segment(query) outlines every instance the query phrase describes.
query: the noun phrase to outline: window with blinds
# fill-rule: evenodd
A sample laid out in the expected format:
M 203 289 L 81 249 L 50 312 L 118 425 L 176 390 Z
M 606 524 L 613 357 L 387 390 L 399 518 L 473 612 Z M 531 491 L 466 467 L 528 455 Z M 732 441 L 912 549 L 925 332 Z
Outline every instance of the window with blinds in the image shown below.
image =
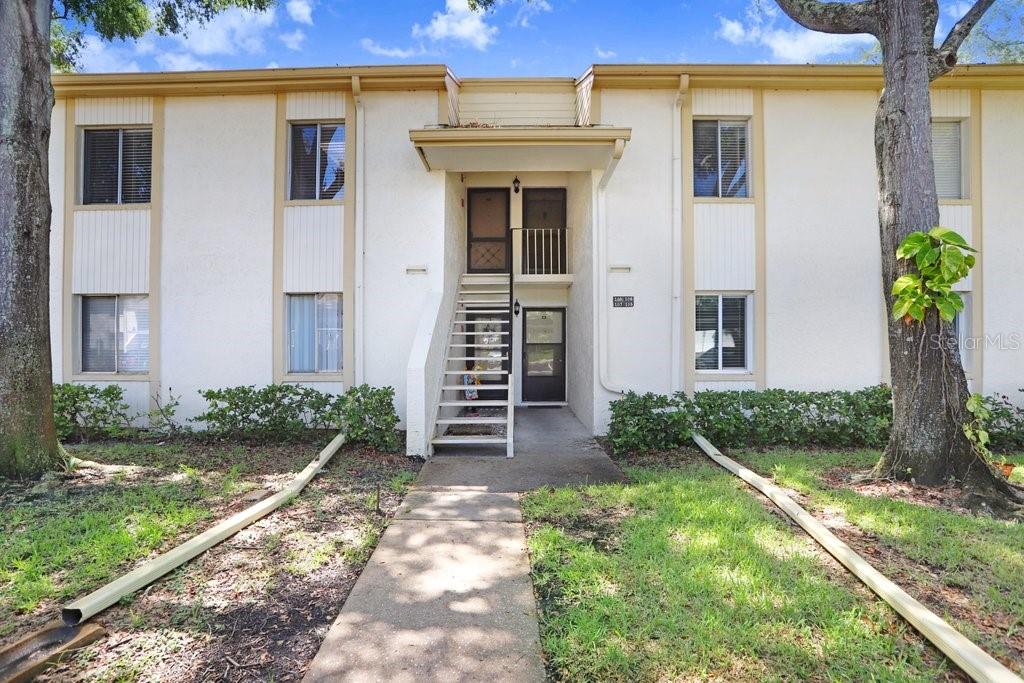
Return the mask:
M 932 149 L 937 193 L 939 198 L 948 199 L 965 199 L 962 159 L 962 126 L 960 121 L 932 121 Z
M 704 120 L 694 120 L 693 133 L 694 197 L 749 197 L 749 142 L 748 125 L 746 121 Z
M 750 369 L 749 354 L 749 295 L 703 295 L 696 296 L 695 365 L 695 369 L 709 371 L 745 371 Z
M 148 297 L 144 295 L 119 295 L 115 296 L 81 296 L 80 366 L 83 373 L 95 372 L 127 374 L 143 374 L 148 372 L 149 354 L 149 318 Z
M 125 204 L 148 203 L 151 199 L 152 161 L 152 130 L 143 128 L 126 129 L 87 129 L 83 131 L 82 190 L 82 204 Z
M 292 124 L 290 128 L 289 200 L 319 200 L 340 199 L 344 198 L 345 164 L 345 124 L 310 123 L 306 124 Z
M 342 368 L 343 339 L 342 334 L 342 298 L 340 293 L 320 293 L 316 294 L 287 294 L 288 343 L 288 373 L 319 373 L 340 372 Z

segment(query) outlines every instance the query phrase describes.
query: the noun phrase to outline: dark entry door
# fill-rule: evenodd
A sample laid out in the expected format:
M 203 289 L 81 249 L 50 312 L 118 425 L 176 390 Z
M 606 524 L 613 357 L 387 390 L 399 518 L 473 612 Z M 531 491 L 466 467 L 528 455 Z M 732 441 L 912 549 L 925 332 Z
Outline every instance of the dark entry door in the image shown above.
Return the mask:
M 522 397 L 524 402 L 564 402 L 566 397 L 565 384 L 566 342 L 565 309 L 525 309 L 524 314 L 523 345 L 522 349 L 523 359 Z
M 510 200 L 508 188 L 469 188 L 468 193 L 468 209 L 467 213 L 468 235 L 468 273 L 510 273 L 511 257 L 510 222 Z

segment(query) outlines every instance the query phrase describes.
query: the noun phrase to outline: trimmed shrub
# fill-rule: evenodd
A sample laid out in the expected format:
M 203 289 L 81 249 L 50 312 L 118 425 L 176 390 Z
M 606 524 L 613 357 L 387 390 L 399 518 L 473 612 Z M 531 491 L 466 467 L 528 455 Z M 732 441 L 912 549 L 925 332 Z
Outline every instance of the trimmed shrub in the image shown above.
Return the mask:
M 207 410 L 192 421 L 204 423 L 208 434 L 219 437 L 259 439 L 269 441 L 290 441 L 307 439 L 312 431 L 339 429 L 346 431 L 349 443 L 363 443 L 382 450 L 397 450 L 398 440 L 395 428 L 399 420 L 394 408 L 394 388 L 375 388 L 365 385 L 354 387 L 339 396 L 292 384 L 272 384 L 264 387 L 244 386 L 199 391 L 208 404 Z
M 677 448 L 689 441 L 691 433 L 691 412 L 679 400 L 679 396 L 673 397 L 651 393 L 639 394 L 628 392 L 622 398 L 610 404 L 612 417 L 608 437 L 615 453 L 644 452 Z
M 128 413 L 129 407 L 124 401 L 124 390 L 118 385 L 114 384 L 103 386 L 65 383 L 53 385 L 53 401 L 54 419 L 57 438 L 62 441 L 120 437 L 131 429 L 131 418 Z

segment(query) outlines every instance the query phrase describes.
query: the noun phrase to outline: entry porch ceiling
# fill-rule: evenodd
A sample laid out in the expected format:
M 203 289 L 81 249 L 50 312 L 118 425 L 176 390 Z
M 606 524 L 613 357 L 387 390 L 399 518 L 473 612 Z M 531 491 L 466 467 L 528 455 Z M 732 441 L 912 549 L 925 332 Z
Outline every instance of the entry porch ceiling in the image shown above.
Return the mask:
M 440 170 L 464 172 L 587 171 L 605 168 L 616 153 L 621 154 L 622 148 L 630 138 L 631 129 L 607 127 L 538 126 L 532 127 L 454 128 L 410 129 L 410 138 L 427 170 Z

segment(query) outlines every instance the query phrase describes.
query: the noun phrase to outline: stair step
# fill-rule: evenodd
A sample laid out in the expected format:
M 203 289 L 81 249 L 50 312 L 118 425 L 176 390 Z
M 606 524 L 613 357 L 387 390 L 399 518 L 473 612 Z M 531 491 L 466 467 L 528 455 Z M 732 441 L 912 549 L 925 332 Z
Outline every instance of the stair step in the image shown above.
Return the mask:
M 452 417 L 450 418 L 438 418 L 436 421 L 437 424 L 504 424 L 508 421 L 506 417 Z
M 489 349 L 504 348 L 508 348 L 510 344 L 494 344 L 452 343 L 448 347 L 472 348 Z
M 457 371 L 444 371 L 444 374 L 449 375 L 505 375 L 509 374 L 509 371 L 501 370 L 461 370 Z
M 468 385 L 443 385 L 441 389 L 445 390 L 460 391 L 464 390 L 477 389 L 489 391 L 494 390 L 507 390 L 510 386 L 507 384 L 483 384 L 479 385 L 473 384 Z
M 464 294 L 481 295 L 489 295 L 504 294 L 506 295 L 510 293 L 509 289 L 499 290 L 490 289 L 484 290 L 472 290 L 460 289 L 460 293 Z
M 478 400 L 457 400 L 441 401 L 438 405 L 442 407 L 457 407 L 480 406 L 503 407 L 509 404 L 508 400 Z
M 455 313 L 468 314 L 466 313 L 479 314 L 489 314 L 508 313 L 508 309 L 475 309 L 458 309 Z
M 489 317 L 485 319 L 473 320 L 458 320 L 452 321 L 457 324 L 472 324 L 476 325 L 483 324 L 489 324 L 498 323 L 507 324 L 511 321 L 507 318 L 495 318 Z
M 450 334 L 461 336 L 507 336 L 510 334 L 507 332 L 474 332 L 458 331 L 454 331 Z
M 506 444 L 508 440 L 503 436 L 486 436 L 467 435 L 463 436 L 452 436 L 436 437 L 430 442 L 435 445 L 464 445 L 487 444 Z
M 509 283 L 509 274 L 463 274 L 460 281 L 465 282 L 477 283 L 482 282 Z

